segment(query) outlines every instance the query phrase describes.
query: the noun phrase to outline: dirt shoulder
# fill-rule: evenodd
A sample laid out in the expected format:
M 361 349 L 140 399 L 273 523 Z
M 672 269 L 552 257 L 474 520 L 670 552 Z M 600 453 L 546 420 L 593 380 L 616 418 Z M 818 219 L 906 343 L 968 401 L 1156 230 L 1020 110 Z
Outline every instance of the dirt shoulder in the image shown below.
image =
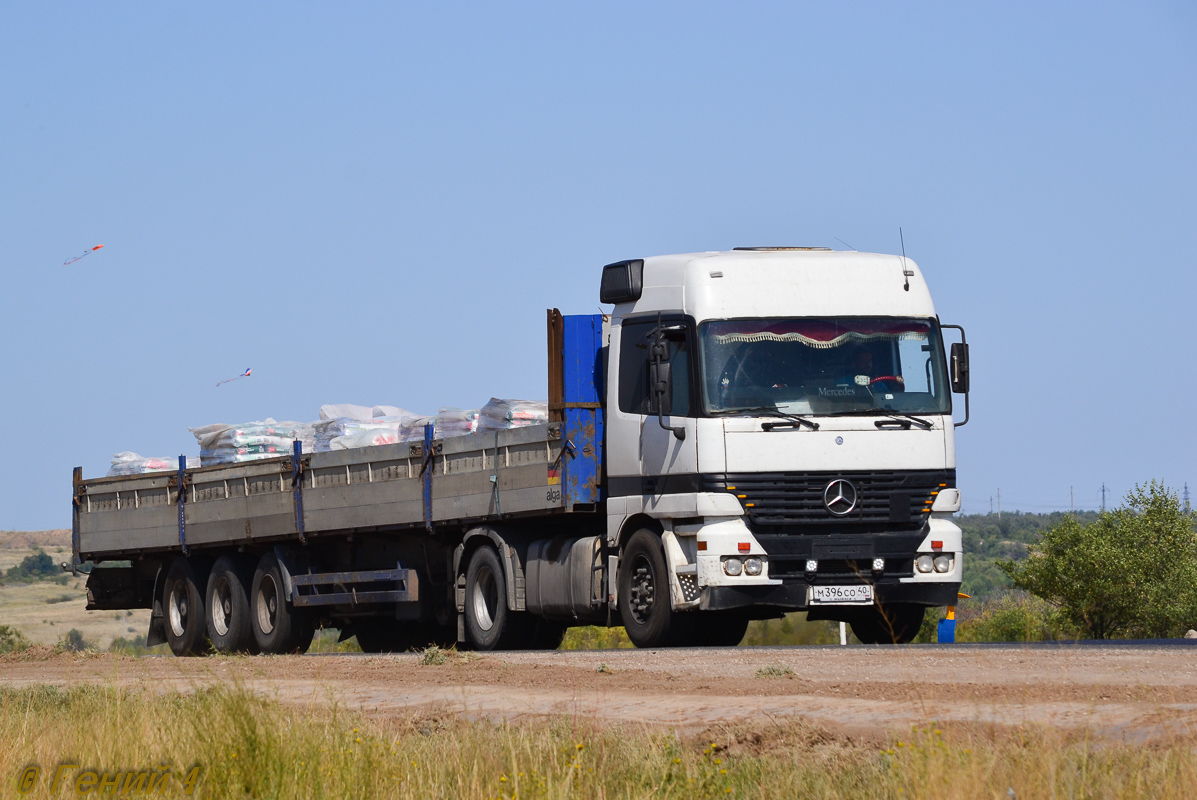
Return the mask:
M 452 655 L 444 665 L 422 665 L 416 655 L 168 658 L 65 654 L 47 650 L 0 657 L 0 684 L 13 686 L 43 683 L 65 686 L 92 684 L 184 691 L 233 682 L 291 703 L 338 703 L 375 715 L 400 715 L 435 708 L 475 717 L 506 719 L 565 714 L 618 723 L 662 725 L 695 731 L 708 726 L 794 717 L 854 735 L 880 735 L 925 722 L 1011 726 L 1030 724 L 1089 731 L 1102 736 L 1135 741 L 1197 734 L 1197 647 L 1129 648 L 1125 647 L 997 648 L 960 646 L 952 647 L 742 648 L 691 650 L 554 652 Z

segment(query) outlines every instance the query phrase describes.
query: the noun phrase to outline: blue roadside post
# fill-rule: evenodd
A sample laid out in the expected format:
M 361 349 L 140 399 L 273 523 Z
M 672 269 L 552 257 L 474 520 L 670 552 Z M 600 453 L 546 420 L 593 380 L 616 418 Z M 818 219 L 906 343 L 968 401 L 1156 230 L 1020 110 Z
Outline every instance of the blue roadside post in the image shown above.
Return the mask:
M 955 617 L 956 605 L 947 606 L 946 618 L 938 620 L 937 639 L 938 643 L 955 643 Z M 969 595 L 962 593 L 958 593 L 958 598 L 970 599 Z

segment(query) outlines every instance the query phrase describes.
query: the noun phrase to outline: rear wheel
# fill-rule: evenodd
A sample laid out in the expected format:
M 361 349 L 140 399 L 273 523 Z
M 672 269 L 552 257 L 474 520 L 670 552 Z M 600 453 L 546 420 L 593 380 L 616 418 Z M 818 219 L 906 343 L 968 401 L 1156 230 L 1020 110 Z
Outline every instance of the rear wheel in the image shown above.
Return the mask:
M 910 604 L 892 604 L 864 610 L 860 616 L 850 621 L 853 632 L 863 644 L 903 644 L 911 642 L 918 633 L 923 621 L 926 607 Z
M 163 607 L 166 638 L 172 652 L 176 656 L 202 655 L 210 650 L 205 624 L 204 599 L 207 570 L 205 565 L 192 562 L 189 558 L 179 557 L 174 560 L 169 568 L 163 589 Z
M 251 596 L 251 627 L 256 644 L 263 653 L 276 654 L 305 652 L 311 643 L 315 630 L 311 614 L 293 606 L 287 601 L 281 566 L 273 553 L 266 553 L 259 562 L 253 578 Z
M 223 555 L 214 565 L 207 583 L 205 608 L 208 637 L 217 651 L 222 653 L 257 652 L 257 647 L 252 633 L 249 597 L 253 574 L 252 566 L 239 558 Z
M 649 530 L 641 530 L 632 535 L 624 549 L 620 561 L 618 586 L 620 614 L 629 638 L 636 647 L 647 648 L 680 646 L 690 643 L 696 632 L 697 612 L 679 613 L 672 609 L 668 576 L 664 552 L 659 537 Z
M 507 606 L 506 580 L 499 555 L 492 547 L 485 545 L 475 550 L 471 556 L 466 575 L 465 623 L 467 640 L 474 649 L 484 651 L 518 649 L 530 640 L 536 620 L 530 614 L 510 611 Z

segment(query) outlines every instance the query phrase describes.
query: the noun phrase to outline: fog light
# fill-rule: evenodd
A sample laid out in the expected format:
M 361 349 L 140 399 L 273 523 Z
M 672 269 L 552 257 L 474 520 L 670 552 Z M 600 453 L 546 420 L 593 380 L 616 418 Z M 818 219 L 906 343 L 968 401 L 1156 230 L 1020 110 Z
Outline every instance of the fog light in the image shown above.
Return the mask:
M 744 573 L 751 576 L 756 576 L 761 574 L 763 570 L 763 564 L 761 558 L 751 557 L 744 561 Z
M 879 572 L 884 571 L 885 567 L 885 560 L 882 558 L 874 558 L 872 562 L 872 567 L 873 571 Z
M 926 573 L 931 573 L 934 567 L 933 557 L 930 555 L 920 555 L 916 561 L 916 566 L 919 572 Z
M 934 558 L 934 568 L 937 573 L 946 573 L 950 571 L 952 566 L 952 558 L 946 555 L 940 555 Z
M 730 576 L 737 576 L 741 574 L 743 567 L 742 561 L 738 558 L 729 558 L 724 561 L 723 565 L 725 573 Z
M 805 564 L 805 571 L 809 573 L 813 573 L 817 572 L 818 568 L 818 560 L 807 560 Z

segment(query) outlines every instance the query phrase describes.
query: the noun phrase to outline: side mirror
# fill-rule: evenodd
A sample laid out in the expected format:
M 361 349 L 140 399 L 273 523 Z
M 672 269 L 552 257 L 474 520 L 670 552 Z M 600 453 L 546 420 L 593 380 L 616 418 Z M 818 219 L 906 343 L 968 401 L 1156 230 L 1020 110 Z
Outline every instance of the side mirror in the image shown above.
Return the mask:
M 950 381 L 952 393 L 967 394 L 970 388 L 969 357 L 969 352 L 967 343 L 960 342 L 951 344 L 950 357 Z
M 667 361 L 668 347 L 659 322 L 652 342 L 649 349 L 649 406 L 650 414 L 656 415 L 661 428 L 672 432 L 679 441 L 685 439 L 685 427 L 670 427 L 665 424 L 664 417 L 670 415 L 673 407 L 672 386 L 672 365 Z
M 673 407 L 672 396 L 672 387 L 671 364 L 664 361 L 652 361 L 649 366 L 650 396 L 650 413 L 658 415 L 668 415 Z

